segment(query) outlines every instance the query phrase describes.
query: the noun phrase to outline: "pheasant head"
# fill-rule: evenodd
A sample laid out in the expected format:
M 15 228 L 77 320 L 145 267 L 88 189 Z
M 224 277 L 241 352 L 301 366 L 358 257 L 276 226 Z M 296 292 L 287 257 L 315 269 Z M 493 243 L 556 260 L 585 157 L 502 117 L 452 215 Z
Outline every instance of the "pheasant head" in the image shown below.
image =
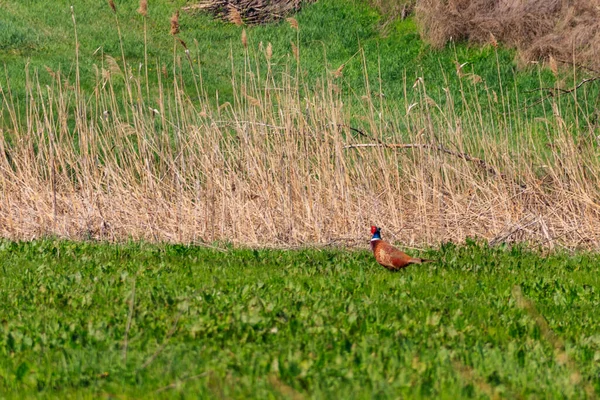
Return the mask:
M 376 226 L 371 226 L 371 234 L 373 235 L 370 242 L 371 250 L 374 250 L 374 245 L 376 241 L 381 241 L 380 228 Z

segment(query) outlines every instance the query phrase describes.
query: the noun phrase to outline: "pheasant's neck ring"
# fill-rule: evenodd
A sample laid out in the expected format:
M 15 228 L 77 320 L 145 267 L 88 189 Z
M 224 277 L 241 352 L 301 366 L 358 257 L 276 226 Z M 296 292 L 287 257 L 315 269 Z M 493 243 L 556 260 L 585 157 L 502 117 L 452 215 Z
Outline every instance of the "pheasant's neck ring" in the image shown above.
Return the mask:
M 381 240 L 380 230 L 379 228 L 373 227 L 374 228 L 373 235 L 371 241 L 374 241 Z

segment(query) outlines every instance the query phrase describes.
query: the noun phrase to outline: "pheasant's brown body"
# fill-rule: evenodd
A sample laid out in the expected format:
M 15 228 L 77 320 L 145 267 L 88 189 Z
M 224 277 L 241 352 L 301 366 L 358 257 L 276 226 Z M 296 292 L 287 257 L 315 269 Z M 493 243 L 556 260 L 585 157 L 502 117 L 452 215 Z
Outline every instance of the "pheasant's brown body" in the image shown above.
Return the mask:
M 424 262 L 430 262 L 432 261 L 419 258 L 412 257 L 396 248 L 390 244 L 380 239 L 371 239 L 371 248 L 378 263 L 388 269 L 394 271 L 399 270 L 413 264 L 420 264 Z M 377 228 L 377 232 L 379 235 L 379 231 Z

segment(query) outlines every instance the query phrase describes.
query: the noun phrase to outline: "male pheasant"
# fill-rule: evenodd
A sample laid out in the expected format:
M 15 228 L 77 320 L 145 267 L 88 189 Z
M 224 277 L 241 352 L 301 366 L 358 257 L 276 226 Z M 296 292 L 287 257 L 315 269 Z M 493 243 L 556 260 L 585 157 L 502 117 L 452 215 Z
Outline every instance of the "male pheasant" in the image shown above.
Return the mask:
M 429 260 L 411 257 L 393 246 L 387 242 L 381 239 L 380 228 L 375 226 L 371 226 L 371 232 L 373 235 L 370 244 L 376 260 L 380 264 L 389 270 L 396 271 L 406 267 L 412 264 L 420 264 L 426 262 L 431 262 L 434 260 Z

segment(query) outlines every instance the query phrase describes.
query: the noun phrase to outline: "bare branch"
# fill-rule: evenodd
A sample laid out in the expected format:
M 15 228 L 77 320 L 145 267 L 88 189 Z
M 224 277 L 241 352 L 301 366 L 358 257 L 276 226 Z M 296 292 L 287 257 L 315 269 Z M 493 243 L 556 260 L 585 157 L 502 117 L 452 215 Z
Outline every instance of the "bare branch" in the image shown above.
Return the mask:
M 361 130 L 357 128 L 352 127 L 348 125 L 342 124 L 338 124 L 338 127 L 341 127 L 346 128 L 364 137 L 374 141 L 380 144 L 385 144 L 382 141 L 372 136 L 367 134 Z
M 393 149 L 411 149 L 420 148 L 434 150 L 462 159 L 466 161 L 473 162 L 477 164 L 491 174 L 497 176 L 503 176 L 494 167 L 490 165 L 484 160 L 462 152 L 452 151 L 441 145 L 427 144 L 428 143 L 420 144 L 411 143 L 405 144 L 397 144 L 375 143 L 367 143 L 365 144 L 353 144 L 344 146 L 345 149 L 356 148 L 362 148 L 381 147 Z
M 131 325 L 132 318 L 134 310 L 135 300 L 136 281 L 136 277 L 134 277 L 132 288 L 131 297 L 129 307 L 128 319 L 127 321 L 124 339 L 123 351 L 123 355 L 124 363 L 128 362 L 127 361 L 128 338 L 129 333 Z
M 207 375 L 208 373 L 209 372 L 206 372 L 183 378 L 169 385 L 163 387 L 156 390 L 156 393 L 159 393 L 163 391 L 176 388 L 178 384 L 181 384 L 187 381 L 199 378 Z
M 596 76 L 598 77 L 593 77 L 582 80 L 581 82 L 574 87 L 570 89 L 566 89 L 551 87 L 543 87 L 530 90 L 523 92 L 526 93 L 530 93 L 540 91 L 545 91 L 549 92 L 549 97 L 552 97 L 556 92 L 560 92 L 566 94 L 571 93 L 575 91 L 585 84 L 593 81 L 600 80 L 600 76 Z

